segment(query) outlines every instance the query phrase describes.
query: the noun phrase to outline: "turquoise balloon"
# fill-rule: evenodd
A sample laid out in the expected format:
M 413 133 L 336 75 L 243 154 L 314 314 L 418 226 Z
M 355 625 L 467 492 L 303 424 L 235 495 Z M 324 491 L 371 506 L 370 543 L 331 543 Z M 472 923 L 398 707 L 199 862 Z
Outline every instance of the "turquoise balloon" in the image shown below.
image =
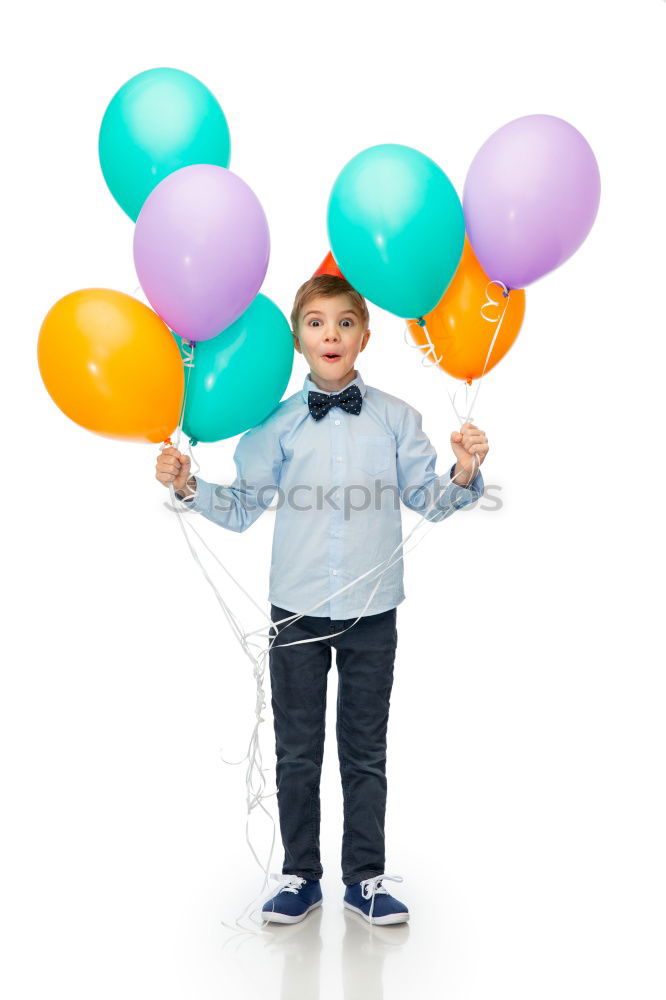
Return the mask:
M 185 166 L 202 163 L 228 167 L 230 158 L 230 137 L 226 118 L 217 100 L 208 88 L 192 75 L 177 69 L 155 68 L 138 74 L 123 85 L 110 102 L 102 120 L 99 137 L 99 156 L 103 175 L 114 198 L 132 220 L 136 220 L 147 196 L 166 176 Z
M 403 318 L 419 318 L 436 307 L 445 292 L 456 270 L 462 254 L 465 230 L 462 206 L 453 185 L 438 165 L 416 149 L 398 144 L 383 144 L 368 148 L 355 156 L 341 171 L 332 189 L 327 216 L 330 247 L 341 272 L 358 291 L 373 303 Z
M 230 326 L 216 337 L 196 343 L 194 350 L 194 367 L 185 370 L 186 392 L 183 430 L 194 441 L 213 442 L 237 435 L 259 424 L 273 411 L 281 400 L 290 378 L 294 357 L 293 339 L 289 323 L 278 307 L 263 294 L 258 294 L 246 311 Z M 184 356 L 183 341 L 174 334 Z

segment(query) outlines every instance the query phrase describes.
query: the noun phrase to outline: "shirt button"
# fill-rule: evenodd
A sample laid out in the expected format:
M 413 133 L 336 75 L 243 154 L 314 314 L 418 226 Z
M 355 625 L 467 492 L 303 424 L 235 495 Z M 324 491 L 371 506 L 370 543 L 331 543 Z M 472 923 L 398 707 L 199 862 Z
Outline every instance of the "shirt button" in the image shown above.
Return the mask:
M 333 570 L 332 573 L 333 576 L 336 576 L 337 574 L 337 570 Z
M 341 462 L 342 460 L 342 456 L 338 456 L 340 455 L 336 456 L 336 461 Z
M 338 425 L 340 424 L 340 420 L 339 419 L 335 419 L 334 423 L 336 424 L 334 425 Z

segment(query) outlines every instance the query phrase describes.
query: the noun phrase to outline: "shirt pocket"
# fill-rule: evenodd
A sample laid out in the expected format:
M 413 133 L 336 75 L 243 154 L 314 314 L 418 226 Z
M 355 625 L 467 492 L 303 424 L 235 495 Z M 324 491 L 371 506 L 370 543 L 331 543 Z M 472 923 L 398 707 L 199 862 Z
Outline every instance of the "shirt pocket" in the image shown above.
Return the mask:
M 359 435 L 356 444 L 356 460 L 359 467 L 369 475 L 375 476 L 386 472 L 395 461 L 395 440 L 392 436 L 382 435 Z

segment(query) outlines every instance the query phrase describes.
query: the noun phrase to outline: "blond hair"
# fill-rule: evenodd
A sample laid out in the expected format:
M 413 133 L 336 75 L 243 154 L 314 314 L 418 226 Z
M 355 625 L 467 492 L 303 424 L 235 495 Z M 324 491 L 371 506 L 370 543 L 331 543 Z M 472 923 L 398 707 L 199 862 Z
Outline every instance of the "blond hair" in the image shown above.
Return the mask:
M 291 321 L 292 331 L 297 335 L 299 318 L 308 302 L 313 298 L 318 296 L 329 297 L 345 294 L 349 297 L 365 328 L 369 326 L 369 311 L 365 300 L 362 295 L 353 288 L 346 279 L 334 275 L 322 274 L 310 278 L 300 286 L 296 294 L 291 314 Z

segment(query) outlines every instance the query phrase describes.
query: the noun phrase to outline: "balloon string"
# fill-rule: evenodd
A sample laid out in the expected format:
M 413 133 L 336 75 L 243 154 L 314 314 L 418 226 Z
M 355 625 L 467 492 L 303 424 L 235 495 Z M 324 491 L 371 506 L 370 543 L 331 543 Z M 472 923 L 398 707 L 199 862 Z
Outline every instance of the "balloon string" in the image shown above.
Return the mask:
M 419 543 L 426 533 L 424 525 L 429 524 L 428 531 L 457 508 L 450 502 L 447 508 L 437 507 L 435 512 L 441 515 L 436 521 L 428 516 L 435 505 L 434 500 L 410 533 L 386 558 L 334 593 L 302 613 L 291 615 L 273 622 L 260 606 L 220 560 L 192 524 L 185 524 L 184 511 L 189 506 L 176 498 L 173 484 L 169 484 L 171 503 L 167 505 L 178 514 L 179 524 L 191 553 L 216 597 L 233 633 L 250 661 L 256 685 L 255 720 L 246 753 L 241 759 L 234 761 L 228 760 L 221 754 L 224 763 L 234 766 L 247 762 L 245 775 L 246 791 L 246 809 L 245 838 L 251 853 L 264 875 L 259 897 L 255 897 L 235 919 L 235 927 L 222 920 L 223 925 L 235 933 L 249 931 L 241 923 L 246 917 L 255 928 L 263 926 L 267 921 L 256 922 L 253 915 L 266 899 L 265 892 L 276 842 L 276 825 L 274 817 L 265 807 L 263 800 L 274 796 L 277 792 L 267 792 L 264 774 L 263 760 L 259 736 L 266 700 L 264 681 L 267 658 L 279 634 L 277 626 L 288 623 L 293 623 L 369 577 L 369 583 L 378 578 L 361 612 L 349 627 L 326 636 L 326 640 L 340 635 L 352 628 L 363 616 L 375 595 L 385 573 L 404 557 L 405 548 L 412 537 L 420 532 L 421 536 L 412 547 Z M 191 541 L 188 528 L 233 582 L 254 605 L 269 624 L 250 632 L 246 632 L 216 586 Z M 250 837 L 250 820 L 254 808 L 260 808 L 271 821 L 272 831 L 270 852 L 266 865 L 262 864 Z M 191 370 L 194 366 L 194 341 L 185 350 L 183 363 L 187 373 L 179 423 L 175 434 L 176 448 L 180 441 L 182 421 L 185 410 Z M 252 641 L 252 637 L 263 635 L 267 630 L 272 636 L 268 646 Z M 322 641 L 322 637 L 278 644 L 286 646 Z M 193 454 L 190 440 L 188 448 L 191 459 L 200 468 Z M 474 467 L 479 460 L 473 456 Z
M 186 376 L 183 396 L 177 426 L 174 433 L 175 439 L 175 447 L 179 448 L 182 424 L 185 410 L 191 370 L 194 366 L 194 350 L 196 343 L 195 341 L 182 340 L 181 354 L 183 366 L 186 370 Z M 188 449 L 192 464 L 196 465 L 196 472 L 200 467 L 198 462 L 193 455 L 190 441 L 188 444 Z M 135 296 L 142 292 L 142 287 L 139 283 L 133 290 L 132 295 Z M 164 439 L 162 450 L 164 446 L 172 445 L 171 435 Z
M 175 447 L 179 448 L 180 437 L 183 418 L 185 410 L 189 380 L 190 371 L 194 366 L 194 350 L 196 342 L 183 340 L 181 352 L 183 366 L 186 370 L 186 377 L 183 397 L 175 435 L 176 440 Z M 133 289 L 132 295 L 136 296 L 137 294 L 142 292 L 142 287 L 140 284 Z M 163 445 L 172 445 L 171 436 L 167 436 L 164 440 Z M 193 461 L 199 466 L 193 456 L 190 448 L 190 455 Z
M 466 422 L 470 421 L 472 412 L 480 389 L 480 385 L 502 325 L 509 303 L 510 291 L 504 283 L 497 279 L 493 279 L 487 283 L 485 290 L 486 300 L 480 308 L 480 317 L 487 322 L 497 323 L 495 331 L 490 343 L 482 371 L 477 380 L 477 386 L 466 416 L 461 418 L 455 404 L 455 397 L 457 389 L 453 396 L 449 391 L 449 396 L 455 415 L 461 426 Z M 445 355 L 437 355 L 436 348 L 431 339 L 425 320 L 421 318 L 409 321 L 403 329 L 403 340 L 407 346 L 422 352 L 421 366 L 437 368 Z M 486 311 L 489 307 L 501 305 L 499 301 L 491 297 L 489 290 L 494 284 L 500 287 L 506 300 L 501 314 L 498 320 L 486 315 Z M 410 330 L 410 324 L 414 322 L 418 323 L 422 330 L 426 340 L 424 344 L 414 343 Z M 465 381 L 465 405 L 467 408 L 467 390 L 468 382 Z
M 465 407 L 468 415 L 462 417 L 458 411 L 455 401 L 458 392 L 457 388 L 453 394 L 448 393 L 456 418 L 461 426 L 471 420 L 473 411 L 481 386 L 481 381 L 484 375 L 504 320 L 509 305 L 510 289 L 501 281 L 494 279 L 486 284 L 486 300 L 481 307 L 480 312 L 481 318 L 488 323 L 496 323 L 495 332 L 490 342 L 481 373 L 478 378 L 477 384 L 471 404 L 467 408 L 468 390 L 468 382 L 465 380 Z M 403 339 L 407 346 L 423 352 L 421 365 L 431 368 L 437 368 L 444 355 L 437 355 L 437 351 L 430 337 L 425 321 L 422 317 L 416 320 L 410 320 L 403 329 Z M 503 295 L 506 300 L 501 314 L 498 320 L 486 315 L 486 311 L 489 306 L 500 306 L 499 302 L 491 296 L 489 290 L 493 285 L 498 285 L 502 290 Z M 415 344 L 412 337 L 408 341 L 407 336 L 410 330 L 410 324 L 416 322 L 422 329 L 426 340 L 426 344 Z
M 273 796 L 276 792 L 266 793 L 263 762 L 259 738 L 259 726 L 265 721 L 262 713 L 267 704 L 263 684 L 267 658 L 279 634 L 276 626 L 289 622 L 294 623 L 329 600 L 348 590 L 367 577 L 372 581 L 377 575 L 377 581 L 361 612 L 350 626 L 327 636 L 278 644 L 282 646 L 297 645 L 330 639 L 351 629 L 361 618 L 370 604 L 385 573 L 403 558 L 404 552 L 396 556 L 418 532 L 422 537 L 416 541 L 409 551 L 441 520 L 457 509 L 457 505 L 450 502 L 447 507 L 435 506 L 435 501 L 428 507 L 421 518 L 407 536 L 387 557 L 327 598 L 302 613 L 291 615 L 273 622 L 212 550 L 193 525 L 185 523 L 183 510 L 188 504 L 176 502 L 172 487 L 173 508 L 178 515 L 179 524 L 191 553 L 211 588 L 233 632 L 251 663 L 256 684 L 255 721 L 247 751 L 239 761 L 229 761 L 222 755 L 224 763 L 237 765 L 247 761 L 245 777 L 247 814 L 245 828 L 246 841 L 253 856 L 265 876 L 258 897 L 254 898 L 237 917 L 233 926 L 222 920 L 223 925 L 236 933 L 249 931 L 241 923 L 246 917 L 255 928 L 264 926 L 264 919 L 258 924 L 253 915 L 265 901 L 265 891 L 275 846 L 276 826 L 274 818 L 262 803 L 264 799 Z M 227 575 L 255 606 L 269 624 L 251 632 L 246 632 L 209 575 L 190 539 L 188 531 L 192 532 Z M 269 817 L 272 825 L 271 848 L 266 866 L 262 864 L 250 839 L 249 824 L 252 811 L 258 807 Z M 251 637 L 266 632 L 274 633 L 267 648 L 250 641 Z M 433 508 L 438 516 L 436 521 L 428 516 Z M 474 467 L 478 462 L 477 456 L 473 456 Z
M 407 340 L 407 335 L 410 329 L 410 321 L 406 324 L 403 330 L 403 340 L 408 347 L 424 352 L 421 361 L 421 365 L 425 367 L 437 367 L 443 358 L 443 355 L 438 356 L 435 347 L 431 339 L 424 319 L 421 318 L 416 321 L 423 331 L 426 340 L 425 344 L 414 343 L 410 333 L 410 340 Z
M 485 290 L 486 300 L 480 308 L 480 317 L 487 322 L 496 323 L 496 328 L 488 349 L 482 371 L 478 378 L 473 398 L 465 417 L 461 418 L 455 404 L 456 390 L 453 396 L 448 393 L 455 414 L 461 425 L 471 420 L 472 412 L 477 399 L 483 377 L 505 317 L 510 301 L 510 291 L 504 283 L 496 279 L 488 282 Z M 498 319 L 494 319 L 486 314 L 485 310 L 490 306 L 499 306 L 500 302 L 490 297 L 489 290 L 492 285 L 498 285 L 503 291 L 503 296 L 506 300 L 501 314 Z M 467 409 L 468 387 L 468 382 L 465 380 L 465 406 Z
M 187 397 L 191 372 L 194 367 L 194 352 L 196 341 L 189 342 L 185 341 L 182 348 L 183 358 L 183 366 L 186 372 L 185 387 L 177 426 L 175 434 L 175 447 L 179 448 L 182 424 L 185 411 Z M 170 438 L 166 440 L 170 443 Z
M 266 792 L 265 771 L 259 737 L 259 728 L 264 719 L 262 714 L 267 704 L 263 684 L 267 658 L 279 634 L 277 626 L 289 622 L 294 623 L 329 600 L 346 591 L 378 570 L 377 581 L 361 612 L 350 626 L 325 637 L 328 640 L 349 630 L 360 620 L 373 598 L 385 573 L 404 557 L 404 552 L 411 551 L 438 522 L 457 509 L 455 504 L 435 509 L 442 515 L 435 520 L 428 517 L 434 503 L 428 508 L 413 529 L 388 557 L 307 611 L 273 622 L 249 593 L 231 573 L 191 524 L 186 526 L 183 511 L 189 506 L 176 498 L 173 484 L 169 484 L 171 503 L 165 504 L 178 515 L 179 524 L 191 553 L 212 590 L 233 632 L 251 663 L 256 684 L 255 721 L 245 756 L 237 761 L 230 761 L 221 755 L 221 760 L 230 765 L 239 765 L 246 761 L 246 807 L 245 838 L 251 853 L 264 875 L 260 895 L 250 902 L 235 920 L 235 927 L 222 920 L 221 923 L 237 936 L 249 933 L 257 934 L 267 921 L 255 921 L 253 915 L 276 890 L 263 894 L 269 878 L 281 878 L 268 874 L 275 849 L 276 825 L 274 817 L 265 807 L 263 800 L 276 795 L 276 791 Z M 188 527 L 227 575 L 254 605 L 270 625 L 250 632 L 244 632 L 239 620 L 225 601 L 202 562 L 188 535 Z M 254 808 L 260 808 L 272 824 L 271 846 L 267 863 L 263 866 L 251 841 L 249 824 Z M 195 342 L 186 343 L 183 352 L 183 364 L 187 371 L 184 392 L 179 419 L 175 434 L 175 446 L 179 447 L 191 371 L 194 366 L 194 354 Z M 408 344 L 426 352 L 422 360 L 423 365 L 432 357 L 431 366 L 435 367 L 440 362 L 424 321 L 420 320 L 427 341 L 426 345 Z M 276 633 L 265 648 L 250 639 L 265 632 Z M 189 440 L 188 447 L 191 463 L 196 466 L 195 475 L 199 470 L 199 464 L 192 451 L 193 439 Z M 324 637 L 279 644 L 285 646 L 321 641 Z M 420 531 L 421 535 L 410 549 L 406 548 L 408 541 Z M 241 925 L 246 916 L 255 929 L 251 931 Z M 499 325 L 486 359 L 486 364 L 499 329 Z M 474 476 L 478 459 L 473 455 Z M 172 442 L 168 437 L 162 447 Z M 402 549 L 403 553 L 393 559 L 397 552 Z

